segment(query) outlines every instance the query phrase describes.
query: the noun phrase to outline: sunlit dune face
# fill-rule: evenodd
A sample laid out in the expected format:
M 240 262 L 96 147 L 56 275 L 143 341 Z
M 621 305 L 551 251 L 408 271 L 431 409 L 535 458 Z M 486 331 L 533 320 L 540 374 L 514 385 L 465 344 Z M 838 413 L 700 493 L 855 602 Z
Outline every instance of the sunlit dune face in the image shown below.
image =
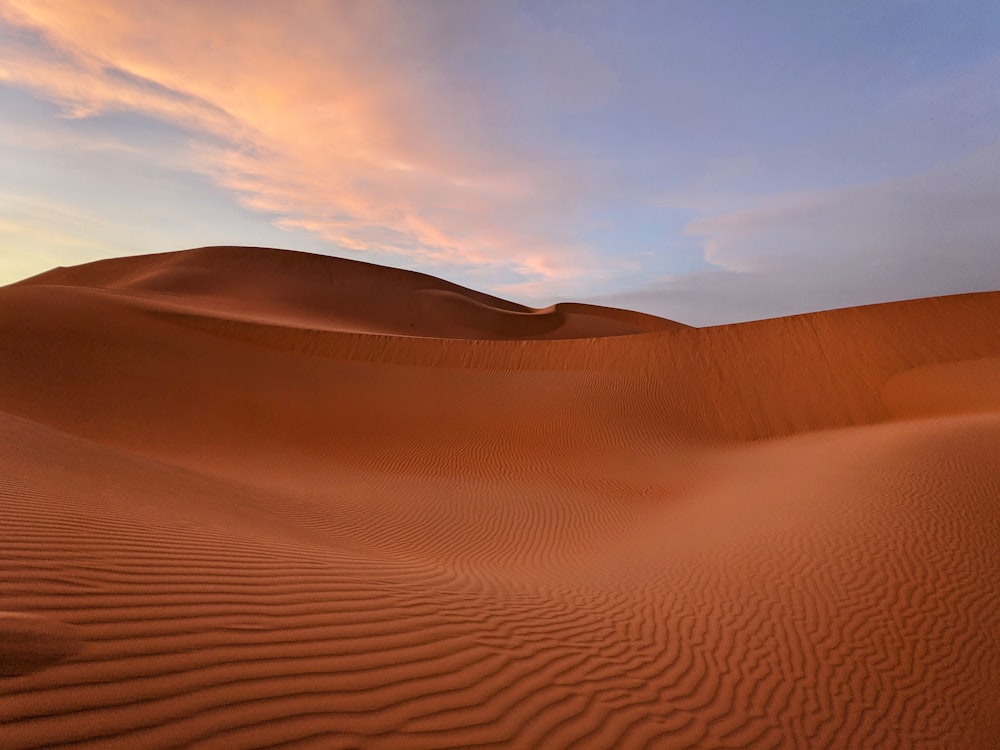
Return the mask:
M 258 247 L 218 246 L 110 259 L 58 269 L 0 289 L 0 720 L 3 750 L 49 747 L 327 747 L 375 750 L 498 747 L 520 750 L 692 748 L 995 748 L 1000 694 L 998 481 L 1000 468 L 1000 325 L 1000 292 L 942 297 L 699 329 L 627 311 L 577 303 L 534 310 L 423 274 L 329 256 Z

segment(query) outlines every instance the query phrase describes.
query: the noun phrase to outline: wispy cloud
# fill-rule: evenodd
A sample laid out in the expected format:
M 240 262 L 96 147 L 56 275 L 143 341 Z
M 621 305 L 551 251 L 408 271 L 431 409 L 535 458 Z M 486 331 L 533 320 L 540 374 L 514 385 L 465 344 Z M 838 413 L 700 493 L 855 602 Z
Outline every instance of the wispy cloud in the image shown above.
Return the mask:
M 692 299 L 690 322 L 752 317 L 925 293 L 941 293 L 987 282 L 993 269 L 998 162 L 993 143 L 1000 106 L 995 12 L 969 0 L 960 13 L 930 4 L 856 5 L 849 12 L 822 4 L 733 4 L 616 2 L 588 3 L 445 0 L 171 0 L 0 0 L 0 160 L 0 191 L 57 200 L 143 236 L 134 251 L 176 248 L 179 241 L 290 245 L 415 268 L 534 303 L 647 285 L 633 306 L 669 313 L 655 290 Z
M 545 29 L 507 4 L 445 2 L 438 13 L 419 12 L 411 4 L 373 0 L 363 3 L 289 2 L 279 14 L 271 2 L 206 3 L 183 0 L 163 5 L 129 1 L 60 2 L 1 0 L 0 9 L 6 22 L 22 32 L 0 68 L 0 79 L 59 104 L 65 117 L 85 117 L 120 111 L 137 112 L 214 138 L 200 145 L 190 166 L 211 175 L 221 185 L 240 194 L 249 207 L 272 214 L 280 225 L 307 229 L 338 245 L 360 251 L 396 252 L 429 263 L 503 264 L 531 280 L 564 280 L 587 269 L 589 251 L 579 229 L 593 184 L 601 179 L 600 170 L 568 146 L 556 150 L 543 141 L 554 113 L 597 105 L 613 92 L 615 80 L 579 37 Z M 494 63 L 496 55 L 522 60 L 521 70 L 505 70 L 508 81 L 474 74 Z M 507 101 L 513 90 L 520 99 L 519 115 L 531 121 L 513 124 Z
M 6 208 L 4 216 L 0 217 L 0 278 L 19 279 L 65 262 L 68 256 L 72 262 L 82 263 L 127 250 L 128 245 L 114 242 L 115 229 L 95 218 L 57 203 L 27 199 L 21 196 L 0 193 L 0 200 Z M 28 244 L 34 249 L 31 256 L 18 250 Z
M 696 325 L 708 325 L 897 299 L 997 289 L 1000 284 L 1000 163 L 1000 141 L 959 160 L 908 178 L 854 187 L 786 193 L 759 199 L 755 208 L 699 218 L 688 224 L 687 233 L 703 242 L 706 258 L 715 266 L 711 270 L 687 276 L 666 278 L 635 292 L 603 297 L 602 302 L 641 309 Z

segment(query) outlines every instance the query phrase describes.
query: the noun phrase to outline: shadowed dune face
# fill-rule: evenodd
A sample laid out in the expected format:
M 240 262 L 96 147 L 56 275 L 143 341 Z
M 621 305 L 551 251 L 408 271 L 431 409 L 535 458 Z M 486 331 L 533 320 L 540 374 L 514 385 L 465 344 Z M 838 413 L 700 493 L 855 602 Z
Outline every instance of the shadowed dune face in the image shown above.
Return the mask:
M 43 617 L 20 612 L 0 612 L 0 677 L 26 674 L 63 661 L 78 651 L 81 645 L 75 634 L 75 629 L 66 624 Z
M 0 290 L 0 726 L 4 746 L 253 747 L 285 743 L 327 748 L 658 747 L 986 748 L 1000 735 L 1000 555 L 1000 399 L 1000 325 L 1000 293 L 928 299 L 700 330 L 624 311 L 567 303 L 538 312 L 417 274 L 304 254 L 248 248 L 207 248 L 54 270 Z
M 883 388 L 882 397 L 891 413 L 903 417 L 994 411 L 1000 410 L 1000 357 L 984 358 L 929 365 L 902 372 L 890 379 Z

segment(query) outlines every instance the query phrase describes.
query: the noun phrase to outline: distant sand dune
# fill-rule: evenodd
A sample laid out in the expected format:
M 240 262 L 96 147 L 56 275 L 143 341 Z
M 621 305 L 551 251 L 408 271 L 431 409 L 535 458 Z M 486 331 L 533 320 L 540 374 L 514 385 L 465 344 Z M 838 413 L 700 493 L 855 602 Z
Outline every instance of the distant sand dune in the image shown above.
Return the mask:
M 173 298 L 195 308 L 219 314 L 331 330 L 459 339 L 495 339 L 576 338 L 617 335 L 685 327 L 653 316 L 591 305 L 563 304 L 544 310 L 535 310 L 422 274 L 343 259 L 262 248 L 222 247 L 100 261 L 76 267 L 55 269 L 20 283 L 32 285 L 63 285 L 119 291 L 135 295 Z
M 1000 390 L 1000 292 L 879 305 L 699 330 L 637 313 L 566 303 L 536 311 L 418 274 L 282 250 L 207 248 L 58 269 L 0 290 L 0 699 L 1 747 L 640 748 L 990 748 L 1000 746 Z

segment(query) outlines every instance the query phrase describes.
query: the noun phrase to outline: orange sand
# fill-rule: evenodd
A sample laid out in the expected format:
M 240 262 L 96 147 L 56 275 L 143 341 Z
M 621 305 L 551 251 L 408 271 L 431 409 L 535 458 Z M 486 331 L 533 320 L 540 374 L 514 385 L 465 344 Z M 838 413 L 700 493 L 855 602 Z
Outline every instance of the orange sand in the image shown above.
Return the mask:
M 992 748 L 1000 743 L 1000 293 L 926 299 L 704 329 L 613 309 L 569 304 L 536 311 L 419 274 L 306 254 L 247 248 L 208 248 L 57 269 L 0 291 L 0 748 L 34 747 L 605 748 Z

